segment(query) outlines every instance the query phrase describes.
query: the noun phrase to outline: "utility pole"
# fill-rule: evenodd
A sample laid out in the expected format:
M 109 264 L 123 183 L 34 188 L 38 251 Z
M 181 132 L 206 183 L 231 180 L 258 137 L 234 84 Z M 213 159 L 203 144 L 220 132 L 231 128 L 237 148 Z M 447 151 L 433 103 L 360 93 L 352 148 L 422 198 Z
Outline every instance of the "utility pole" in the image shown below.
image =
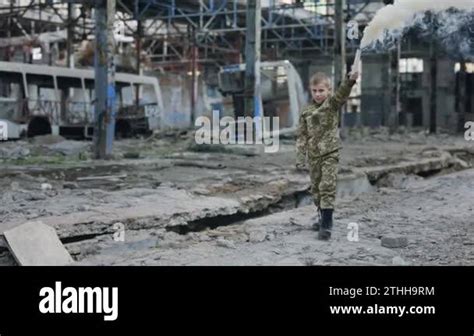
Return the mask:
M 456 108 L 458 115 L 458 123 L 456 126 L 456 131 L 464 131 L 464 126 L 467 119 L 466 112 L 467 114 L 466 101 L 467 101 L 466 96 L 467 74 L 466 62 L 463 58 L 460 63 L 460 69 L 458 75 L 458 85 L 457 100 L 457 104 Z
M 115 116 L 116 112 L 115 101 L 115 58 L 114 24 L 116 4 L 114 0 L 98 0 L 95 4 L 96 34 L 95 67 L 95 90 L 96 94 L 95 115 L 94 146 L 94 154 L 96 159 L 105 159 L 109 158 L 112 152 L 112 148 L 115 131 Z
M 191 110 L 190 117 L 191 125 L 194 125 L 196 115 L 197 93 L 197 51 L 196 31 L 194 26 L 191 29 Z
M 335 0 L 335 29 L 334 52 L 334 84 L 333 82 L 334 90 L 344 80 L 346 73 L 346 29 L 344 19 L 344 9 L 346 0 Z M 344 127 L 344 113 L 345 107 L 343 107 L 340 112 L 341 128 L 342 130 Z
M 396 50 L 390 51 L 389 56 L 390 65 L 389 72 L 389 79 L 390 105 L 390 109 L 388 119 L 388 125 L 390 132 L 394 132 L 399 124 L 399 115 L 401 110 L 400 99 L 400 75 L 399 66 L 401 55 L 401 41 L 399 38 L 396 43 Z
M 142 49 L 141 36 L 142 38 L 142 24 L 140 19 L 139 0 L 135 0 L 134 5 L 134 16 L 137 23 L 136 40 L 136 69 L 138 75 L 142 75 L 141 55 Z M 135 100 L 136 108 L 139 109 L 140 99 L 140 86 L 136 84 Z
M 430 94 L 430 113 L 429 134 L 436 134 L 437 130 L 437 69 L 437 45 L 435 39 L 436 29 L 435 25 L 437 24 L 436 17 L 434 13 L 430 13 L 431 17 L 432 27 L 432 34 L 430 48 L 430 73 L 431 77 Z
M 69 68 L 73 68 L 74 66 L 74 51 L 73 47 L 74 39 L 74 30 L 72 17 L 73 7 L 73 3 L 69 2 L 67 5 L 67 14 L 68 12 L 67 21 L 67 38 L 66 42 L 67 56 L 67 67 Z
M 13 18 L 13 13 L 16 2 L 15 0 L 11 0 L 10 3 L 10 14 L 8 17 L 8 26 L 7 37 L 10 38 L 12 37 L 13 28 L 13 26 L 14 28 L 12 16 Z M 6 53 L 5 61 L 10 61 L 13 53 L 11 51 L 11 47 L 9 46 L 8 45 L 6 49 L 5 47 Z
M 246 33 L 245 56 L 246 63 L 244 96 L 245 102 L 245 116 L 262 117 L 261 97 L 260 82 L 261 84 L 260 66 L 261 44 L 261 0 L 247 0 L 246 21 L 247 29 Z M 256 135 L 259 139 L 261 129 L 259 128 L 260 124 L 256 123 Z

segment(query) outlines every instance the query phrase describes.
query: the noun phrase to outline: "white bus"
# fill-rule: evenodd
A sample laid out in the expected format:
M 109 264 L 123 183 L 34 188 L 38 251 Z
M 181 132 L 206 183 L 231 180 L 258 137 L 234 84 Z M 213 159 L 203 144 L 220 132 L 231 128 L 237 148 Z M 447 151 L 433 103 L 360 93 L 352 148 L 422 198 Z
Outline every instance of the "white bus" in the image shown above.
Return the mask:
M 94 86 L 95 77 L 93 70 L 75 69 L 18 63 L 0 62 L 0 119 L 18 126 L 21 134 L 25 134 L 29 137 L 51 133 L 76 138 L 90 138 L 93 134 L 95 97 Z M 116 81 L 116 136 L 126 137 L 149 132 L 160 127 L 160 119 L 163 109 L 163 105 L 158 78 L 124 73 L 117 73 L 115 77 Z
M 292 64 L 286 60 L 281 61 L 261 62 L 260 64 L 261 82 L 260 86 L 261 94 L 261 100 L 260 105 L 263 112 L 261 116 L 275 117 L 279 117 L 280 123 L 280 131 L 286 132 L 290 132 L 297 128 L 299 114 L 302 108 L 306 104 L 307 99 L 301 78 Z M 245 64 L 237 64 L 222 67 L 218 75 L 219 87 L 223 94 L 231 94 L 233 98 L 234 112 L 235 116 L 244 116 L 244 104 Z

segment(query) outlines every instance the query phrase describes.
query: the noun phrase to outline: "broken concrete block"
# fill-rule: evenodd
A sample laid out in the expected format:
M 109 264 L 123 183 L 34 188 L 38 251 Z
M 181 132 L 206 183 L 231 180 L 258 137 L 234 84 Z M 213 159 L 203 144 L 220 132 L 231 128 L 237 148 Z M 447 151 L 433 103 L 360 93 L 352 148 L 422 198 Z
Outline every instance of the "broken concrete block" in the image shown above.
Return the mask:
M 454 158 L 453 161 L 458 168 L 459 169 L 468 169 L 472 167 L 469 163 L 459 158 Z
M 47 197 L 45 195 L 41 194 L 40 194 L 28 193 L 30 194 L 26 194 L 24 198 L 27 201 L 35 201 L 46 200 Z
M 203 187 L 192 188 L 191 192 L 197 195 L 208 195 L 212 194 L 212 192 L 204 187 Z
M 221 238 L 220 237 L 217 241 L 217 245 L 223 247 L 233 249 L 237 248 L 236 247 L 233 241 L 228 240 Z
M 42 183 L 41 185 L 41 189 L 44 191 L 48 190 L 52 190 L 52 185 L 48 183 Z
M 46 145 L 47 148 L 55 153 L 58 153 L 66 156 L 70 156 L 77 155 L 82 152 L 88 150 L 89 144 L 85 142 L 66 140 L 61 142 L 50 145 Z
M 392 248 L 402 248 L 407 246 L 408 245 L 408 241 L 407 237 L 401 236 L 392 235 L 388 235 L 381 238 L 381 244 L 383 247 Z
M 59 239 L 54 228 L 51 227 L 41 222 L 29 222 L 4 232 L 4 237 L 10 251 L 20 266 L 59 266 L 71 264 L 74 261 Z
M 404 259 L 399 256 L 397 256 L 392 259 L 392 265 L 397 266 L 407 266 L 410 264 L 404 260 Z
M 257 243 L 262 242 L 266 240 L 267 235 L 266 231 L 262 230 L 254 230 L 256 231 L 252 231 L 248 232 L 249 240 L 252 243 Z
M 376 184 L 379 187 L 391 188 L 400 189 L 405 189 L 412 183 L 418 180 L 424 179 L 415 175 L 408 175 L 401 173 L 390 173 L 385 176 L 379 179 Z
M 2 152 L 0 152 L 0 157 L 6 159 L 15 160 L 24 158 L 30 155 L 30 150 L 27 148 L 23 148 L 22 146 L 18 146 L 14 148 L 9 150 L 7 149 L 2 150 Z
M 64 182 L 63 184 L 63 188 L 66 189 L 78 189 L 79 187 L 77 183 L 71 182 Z
M 91 209 L 90 206 L 86 205 L 79 205 L 76 209 L 78 210 L 76 211 L 82 212 L 89 211 Z

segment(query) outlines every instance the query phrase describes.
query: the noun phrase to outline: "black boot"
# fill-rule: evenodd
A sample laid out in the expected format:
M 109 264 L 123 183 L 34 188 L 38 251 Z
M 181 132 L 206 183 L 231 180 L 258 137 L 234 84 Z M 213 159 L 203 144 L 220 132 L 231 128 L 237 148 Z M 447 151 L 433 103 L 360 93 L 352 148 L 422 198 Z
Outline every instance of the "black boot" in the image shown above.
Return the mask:
M 318 206 L 318 213 L 317 218 L 314 219 L 314 224 L 313 222 L 312 229 L 315 231 L 319 231 L 320 229 L 322 219 L 321 210 Z
M 318 239 L 323 240 L 328 240 L 331 238 L 331 234 L 333 223 L 333 209 L 322 209 L 321 212 L 322 218 L 321 225 L 320 229 L 318 233 Z

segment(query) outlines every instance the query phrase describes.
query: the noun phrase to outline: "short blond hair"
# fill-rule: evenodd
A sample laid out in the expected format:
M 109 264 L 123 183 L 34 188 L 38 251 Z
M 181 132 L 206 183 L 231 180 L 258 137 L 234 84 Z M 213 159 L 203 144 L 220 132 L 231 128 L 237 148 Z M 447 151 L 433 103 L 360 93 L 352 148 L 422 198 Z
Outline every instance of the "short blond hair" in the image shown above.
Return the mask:
M 320 72 L 316 72 L 318 73 L 313 74 L 311 78 L 310 79 L 310 86 L 322 84 L 326 84 L 330 89 L 332 86 L 332 82 L 329 76 L 324 73 Z

